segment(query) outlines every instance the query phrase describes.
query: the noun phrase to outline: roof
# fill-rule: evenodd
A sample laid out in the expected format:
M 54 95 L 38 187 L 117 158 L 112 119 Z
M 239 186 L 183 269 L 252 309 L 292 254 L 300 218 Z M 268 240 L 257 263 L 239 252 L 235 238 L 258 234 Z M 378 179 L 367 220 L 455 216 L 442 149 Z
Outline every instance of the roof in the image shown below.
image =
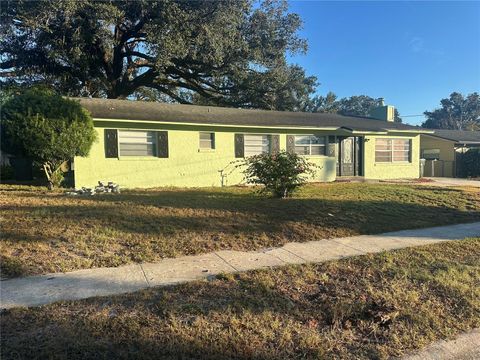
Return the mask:
M 434 136 L 464 144 L 480 144 L 480 131 L 473 131 L 453 130 L 449 130 L 433 129 L 434 133 L 430 135 Z
M 309 128 L 315 127 L 322 128 L 343 129 L 353 131 L 375 132 L 396 131 L 430 132 L 421 128 L 394 122 L 389 122 L 366 117 L 346 116 L 324 113 L 287 112 L 279 111 L 242 109 L 207 106 L 188 105 L 138 101 L 92 98 L 71 98 L 79 101 L 81 105 L 89 111 L 94 119 L 127 120 L 169 123 L 179 123 L 205 125 L 244 126 L 254 127 Z

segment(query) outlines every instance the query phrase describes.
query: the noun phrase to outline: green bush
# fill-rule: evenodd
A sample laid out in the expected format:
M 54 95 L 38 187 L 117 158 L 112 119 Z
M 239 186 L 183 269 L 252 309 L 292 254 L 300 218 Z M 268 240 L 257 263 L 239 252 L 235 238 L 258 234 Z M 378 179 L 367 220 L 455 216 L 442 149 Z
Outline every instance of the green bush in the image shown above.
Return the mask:
M 460 172 L 462 177 L 476 177 L 480 176 L 480 149 L 470 149 L 459 156 L 459 163 L 461 171 Z
M 14 170 L 12 166 L 8 165 L 1 165 L 0 168 L 0 179 L 3 180 L 12 180 L 14 177 Z
M 50 188 L 57 187 L 63 178 L 61 171 L 62 164 L 76 156 L 87 156 L 92 144 L 97 137 L 93 125 L 93 121 L 88 112 L 82 108 L 78 102 L 64 98 L 44 89 L 30 89 L 10 97 L 4 104 L 1 110 L 2 148 L 9 153 L 28 157 L 40 164 L 47 178 Z
M 305 158 L 293 153 L 283 151 L 278 153 L 257 155 L 246 158 L 241 166 L 246 166 L 244 173 L 248 184 L 259 184 L 264 185 L 263 191 L 266 191 L 277 197 L 284 198 L 289 197 L 295 190 L 306 182 L 309 176 L 313 176 L 315 165 L 311 163 L 307 162 Z

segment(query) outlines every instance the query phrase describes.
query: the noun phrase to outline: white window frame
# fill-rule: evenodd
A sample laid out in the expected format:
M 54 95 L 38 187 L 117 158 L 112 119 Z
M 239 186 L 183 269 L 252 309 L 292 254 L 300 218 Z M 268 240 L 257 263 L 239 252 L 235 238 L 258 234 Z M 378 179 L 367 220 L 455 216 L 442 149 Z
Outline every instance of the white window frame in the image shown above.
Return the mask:
M 155 130 L 133 129 L 117 129 L 117 136 L 118 156 L 121 157 L 131 158 L 134 157 L 144 157 L 153 158 L 157 157 L 157 138 Z M 122 154 L 122 144 L 140 144 L 144 145 L 145 144 L 153 146 L 153 150 L 151 155 L 144 155 L 132 154 L 134 155 L 126 154 Z M 131 142 L 122 142 L 122 132 L 131 132 L 129 133 L 135 132 L 142 133 L 151 134 L 151 141 L 149 141 L 147 136 L 147 141 Z M 124 134 L 123 138 L 126 138 Z
M 247 133 L 249 134 L 244 134 L 244 145 L 243 143 L 244 149 L 244 156 L 246 157 L 253 156 L 261 154 L 266 153 L 268 154 L 272 153 L 272 134 L 253 134 Z M 257 154 L 253 154 L 247 155 L 247 142 L 246 138 L 250 136 L 257 136 L 266 137 L 268 141 L 268 150 L 265 152 L 266 151 L 261 151 L 263 152 Z
M 306 134 L 296 134 L 298 135 L 294 135 L 294 146 L 295 150 L 294 150 L 296 154 L 303 156 L 327 156 L 328 137 L 324 135 Z M 308 145 L 302 144 L 297 145 L 297 141 L 297 137 L 304 137 L 307 136 L 311 139 L 310 140 Z M 297 153 L 296 148 L 297 146 L 300 147 L 306 147 L 308 146 L 309 152 L 308 154 L 301 154 Z M 313 137 L 318 138 L 323 138 L 324 142 L 323 144 L 312 144 L 311 138 Z M 312 147 L 324 148 L 323 149 L 323 153 L 321 154 L 314 154 L 312 155 Z
M 411 163 L 412 155 L 412 143 L 411 139 L 397 138 L 375 138 L 375 150 L 374 148 L 375 155 L 375 163 L 383 164 L 400 163 Z M 385 140 L 389 142 L 390 148 L 386 150 L 377 150 L 377 140 Z M 395 150 L 394 142 L 397 141 L 408 142 L 408 150 Z M 390 161 L 377 161 L 377 152 L 381 152 L 386 154 L 390 154 Z M 408 160 L 394 160 L 395 156 L 394 156 L 396 152 L 400 152 L 407 153 Z
M 199 151 L 211 151 L 215 150 L 215 145 L 216 147 L 215 140 L 215 132 L 201 131 L 199 133 Z M 203 134 L 208 134 L 210 138 L 210 147 L 203 147 L 202 145 L 202 141 L 201 135 Z M 206 141 L 207 140 L 202 140 L 204 141 Z

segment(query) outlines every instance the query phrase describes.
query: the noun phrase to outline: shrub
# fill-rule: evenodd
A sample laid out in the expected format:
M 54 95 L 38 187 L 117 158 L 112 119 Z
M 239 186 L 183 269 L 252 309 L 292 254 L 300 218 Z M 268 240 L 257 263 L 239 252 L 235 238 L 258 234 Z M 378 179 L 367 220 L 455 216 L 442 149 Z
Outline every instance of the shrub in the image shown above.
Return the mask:
M 0 180 L 12 180 L 14 177 L 14 170 L 12 166 L 10 165 L 1 165 L 0 168 Z
M 458 161 L 459 159 L 460 175 L 463 177 L 476 177 L 480 176 L 480 149 L 470 149 L 463 154 L 459 154 Z
M 314 164 L 307 162 L 305 158 L 293 153 L 282 151 L 282 152 L 271 154 L 262 154 L 249 157 L 245 159 L 242 165 L 246 166 L 244 173 L 248 184 L 259 184 L 264 185 L 263 191 L 267 191 L 277 197 L 284 198 L 289 197 L 296 189 L 304 184 L 309 176 L 314 176 Z
M 62 164 L 76 156 L 87 156 L 90 149 L 96 137 L 92 119 L 86 110 L 82 108 L 78 102 L 64 98 L 44 89 L 30 89 L 9 98 L 1 108 L 2 146 L 7 153 L 28 157 L 40 164 L 48 180 L 49 188 L 59 185 L 64 176 L 61 169 Z

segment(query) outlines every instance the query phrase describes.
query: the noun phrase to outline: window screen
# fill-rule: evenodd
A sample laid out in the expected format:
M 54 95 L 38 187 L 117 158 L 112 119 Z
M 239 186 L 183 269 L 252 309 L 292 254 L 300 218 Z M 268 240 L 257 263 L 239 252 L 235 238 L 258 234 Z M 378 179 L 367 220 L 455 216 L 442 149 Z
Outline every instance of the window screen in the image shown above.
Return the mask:
M 118 136 L 120 156 L 156 156 L 156 149 L 155 132 L 151 131 L 142 131 L 118 130 Z
M 302 135 L 300 136 L 295 136 L 295 153 L 302 155 L 326 155 L 326 139 L 324 136 L 306 135 Z
M 270 153 L 270 147 L 271 139 L 270 135 L 244 135 L 244 156 L 246 157 L 256 155 L 263 153 Z
M 410 161 L 411 143 L 409 139 L 376 139 L 375 150 L 375 162 L 406 162 Z
M 214 133 L 206 132 L 200 132 L 199 135 L 199 145 L 200 149 L 214 149 L 215 147 L 215 135 Z

